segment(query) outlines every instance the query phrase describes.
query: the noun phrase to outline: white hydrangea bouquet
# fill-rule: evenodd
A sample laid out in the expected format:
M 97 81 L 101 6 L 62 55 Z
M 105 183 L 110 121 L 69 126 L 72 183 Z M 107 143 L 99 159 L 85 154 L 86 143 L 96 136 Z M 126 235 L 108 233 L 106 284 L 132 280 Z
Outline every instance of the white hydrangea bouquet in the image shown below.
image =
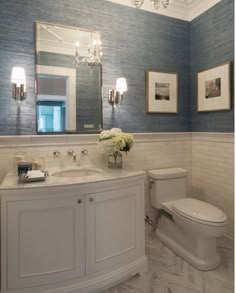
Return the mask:
M 132 148 L 134 141 L 134 140 L 133 136 L 127 133 L 122 132 L 122 130 L 118 128 L 113 128 L 110 130 L 105 130 L 100 133 L 98 145 L 101 152 L 108 155 L 108 166 L 110 167 L 117 168 L 121 168 L 122 166 L 122 156 L 121 152 L 123 152 L 123 151 L 127 153 Z

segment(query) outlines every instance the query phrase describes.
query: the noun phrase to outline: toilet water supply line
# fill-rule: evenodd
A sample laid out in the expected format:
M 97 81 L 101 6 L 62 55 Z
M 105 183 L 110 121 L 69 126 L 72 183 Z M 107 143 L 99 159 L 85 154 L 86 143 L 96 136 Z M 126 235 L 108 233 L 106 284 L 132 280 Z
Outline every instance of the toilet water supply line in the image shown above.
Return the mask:
M 155 229 L 157 227 L 157 223 L 155 223 L 151 220 L 149 216 L 145 216 L 145 221 Z
M 146 215 L 145 217 L 145 221 L 151 226 L 152 226 L 155 231 L 158 226 L 158 222 L 162 215 L 162 213 L 158 213 L 157 217 L 156 218 L 156 222 L 155 222 L 151 219 L 150 218 L 150 217 Z M 155 182 L 151 179 L 150 178 L 147 182 L 147 184 L 149 187 L 149 196 L 153 185 Z
M 150 219 L 150 217 L 146 215 L 145 217 L 145 221 L 151 226 L 155 229 L 157 228 L 158 224 L 158 217 L 156 223 L 154 223 L 154 221 Z M 153 180 L 149 180 L 148 182 L 147 180 L 147 185 L 149 182 L 149 190 L 151 193 L 152 184 L 153 186 L 154 182 Z

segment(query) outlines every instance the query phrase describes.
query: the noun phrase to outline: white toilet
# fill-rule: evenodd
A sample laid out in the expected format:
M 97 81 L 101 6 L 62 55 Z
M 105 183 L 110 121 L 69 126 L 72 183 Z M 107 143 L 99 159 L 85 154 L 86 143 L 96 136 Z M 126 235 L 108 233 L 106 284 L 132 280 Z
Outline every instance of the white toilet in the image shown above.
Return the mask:
M 220 257 L 217 253 L 216 248 L 216 238 L 224 234 L 227 222 L 227 217 L 223 211 L 212 205 L 192 198 L 186 198 L 186 187 L 187 171 L 180 168 L 170 168 L 168 169 L 149 170 L 149 175 L 151 187 L 151 203 L 153 207 L 162 210 L 162 214 L 158 222 L 156 233 L 157 237 L 171 249 L 187 261 L 200 270 L 210 270 L 216 268 L 220 263 Z

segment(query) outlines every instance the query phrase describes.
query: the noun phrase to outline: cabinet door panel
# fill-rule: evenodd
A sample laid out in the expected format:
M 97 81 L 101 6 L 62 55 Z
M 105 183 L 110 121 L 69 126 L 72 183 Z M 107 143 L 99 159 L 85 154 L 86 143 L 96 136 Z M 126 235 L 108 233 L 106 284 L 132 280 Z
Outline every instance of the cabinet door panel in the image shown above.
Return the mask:
M 67 199 L 62 199 L 22 201 L 10 202 L 8 204 L 8 255 L 8 288 L 14 288 L 27 287 L 48 284 L 84 275 L 84 207 L 78 204 L 75 198 L 70 197 Z
M 95 233 L 96 231 L 95 239 L 96 243 L 95 247 L 96 251 L 96 261 L 99 262 L 123 253 L 127 251 L 131 250 L 135 248 L 135 195 L 131 195 L 126 198 L 122 197 L 102 202 L 102 201 L 97 203 L 94 209 L 95 215 Z M 103 241 L 109 237 L 110 241 Z
M 88 196 L 86 203 L 86 245 L 87 249 L 86 254 L 86 273 L 91 273 L 99 270 L 106 269 L 116 264 L 119 265 L 136 258 L 138 255 L 143 253 L 144 245 L 139 233 L 142 233 L 144 218 L 143 214 L 142 195 L 142 187 L 133 186 L 117 190 L 98 193 Z

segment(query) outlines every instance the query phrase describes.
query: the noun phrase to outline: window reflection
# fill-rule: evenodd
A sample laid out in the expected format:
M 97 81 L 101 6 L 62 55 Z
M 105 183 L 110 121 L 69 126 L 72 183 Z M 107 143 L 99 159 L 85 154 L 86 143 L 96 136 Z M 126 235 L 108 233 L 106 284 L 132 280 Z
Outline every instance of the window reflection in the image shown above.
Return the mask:
M 38 132 L 58 132 L 65 131 L 65 102 L 49 101 L 38 101 L 37 103 L 38 115 Z

